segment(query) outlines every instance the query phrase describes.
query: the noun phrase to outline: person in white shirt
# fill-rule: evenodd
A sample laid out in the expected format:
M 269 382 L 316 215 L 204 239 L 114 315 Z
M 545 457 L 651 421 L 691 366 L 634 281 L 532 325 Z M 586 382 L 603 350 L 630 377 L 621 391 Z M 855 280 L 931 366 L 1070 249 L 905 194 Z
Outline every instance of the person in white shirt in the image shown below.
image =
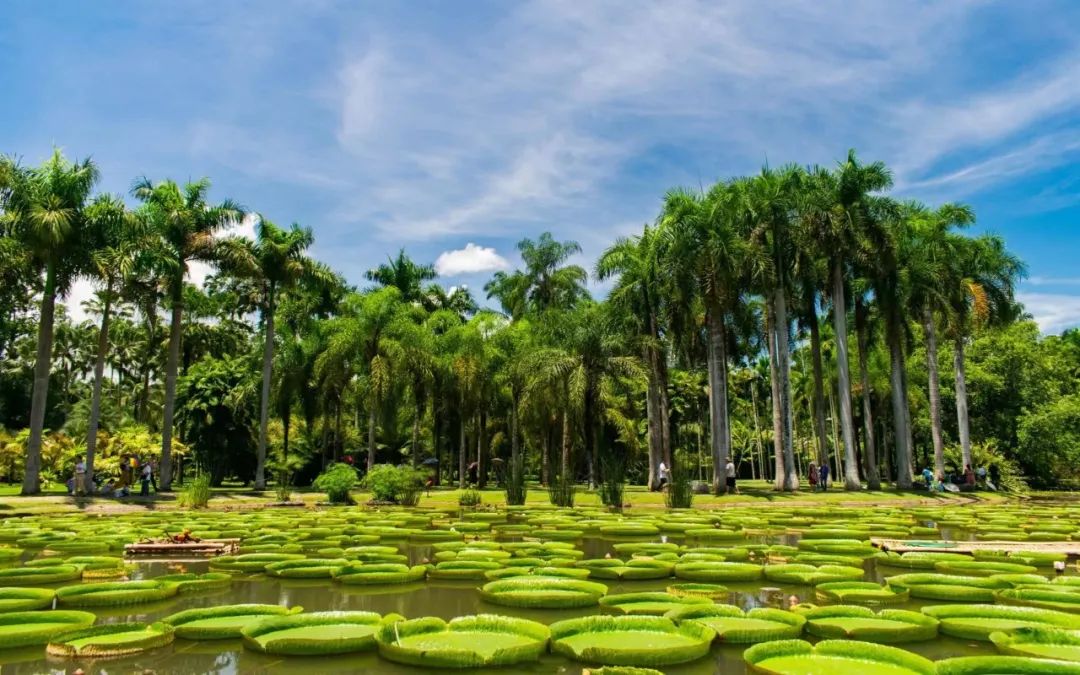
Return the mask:
M 148 461 L 143 463 L 141 470 L 141 487 L 140 496 L 149 496 L 150 492 L 149 493 L 152 474 L 152 468 L 150 462 Z
M 75 466 L 75 470 L 74 493 L 77 495 L 85 494 L 86 490 L 85 480 L 86 474 L 86 466 L 84 458 L 80 456 Z
M 665 463 L 661 461 L 658 467 L 658 477 L 659 487 L 658 489 L 662 491 L 670 481 L 669 470 Z
M 738 491 L 736 482 L 737 474 L 735 465 L 731 459 L 729 458 L 725 468 L 727 491 L 730 494 L 738 494 Z

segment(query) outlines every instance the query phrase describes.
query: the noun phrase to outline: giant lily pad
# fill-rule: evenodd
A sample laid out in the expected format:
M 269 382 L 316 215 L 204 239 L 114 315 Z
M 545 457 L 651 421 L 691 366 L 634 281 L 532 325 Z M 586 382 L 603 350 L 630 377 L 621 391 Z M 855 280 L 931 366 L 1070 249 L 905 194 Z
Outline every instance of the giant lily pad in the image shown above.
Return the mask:
M 155 581 L 177 584 L 179 594 L 191 593 L 222 589 L 230 587 L 234 579 L 232 575 L 220 572 L 208 572 L 204 574 L 185 573 L 166 575 L 154 578 Z
M 771 565 L 764 567 L 764 574 L 767 579 L 776 583 L 808 585 L 814 585 L 820 583 L 861 580 L 865 572 L 860 568 L 832 565 L 824 565 L 817 567 L 808 564 L 790 563 L 791 564 Z
M 153 624 L 137 623 L 123 623 L 105 624 L 64 633 L 56 636 L 48 643 L 46 651 L 50 656 L 68 658 L 82 657 L 99 658 L 108 658 L 128 656 L 170 644 L 174 638 L 174 628 L 167 624 L 159 622 Z
M 754 581 L 762 578 L 763 573 L 761 565 L 737 562 L 701 562 L 677 563 L 673 572 L 677 578 L 689 581 L 714 583 L 748 581 Z
M 178 584 L 154 580 L 145 580 L 141 581 L 105 582 L 62 587 L 55 592 L 58 605 L 72 607 L 93 607 L 116 606 L 159 601 L 175 596 L 178 592 Z
M 656 559 L 637 558 L 626 561 L 612 558 L 608 559 L 602 558 L 577 561 L 574 565 L 588 570 L 591 577 L 601 579 L 640 580 L 660 579 L 670 577 L 674 567 L 673 563 Z
M 727 587 L 719 584 L 685 582 L 687 583 L 677 583 L 667 586 L 666 592 L 673 595 L 686 596 L 702 597 L 714 600 L 720 600 L 728 597 L 729 591 Z
M 745 611 L 734 605 L 712 604 L 711 605 L 689 606 L 671 610 L 664 616 L 680 625 L 686 622 L 698 622 L 715 631 L 718 642 L 743 644 L 795 638 L 801 635 L 806 619 L 798 614 L 770 608 L 755 608 Z
M 929 640 L 938 636 L 938 620 L 918 612 L 896 609 L 884 609 L 877 613 L 866 607 L 847 605 L 819 607 L 803 605 L 793 609 L 808 620 L 806 629 L 810 634 L 824 638 L 865 640 L 877 643 L 894 643 Z
M 996 605 L 936 605 L 922 608 L 922 612 L 939 620 L 941 633 L 958 638 L 988 641 L 990 634 L 994 632 L 1015 630 L 1021 628 L 1053 628 L 1080 629 L 1080 617 L 1067 613 L 1032 607 L 1020 607 Z
M 13 587 L 11 588 L 0 588 L 0 613 L 28 611 L 47 608 L 52 605 L 55 594 L 54 590 L 48 589 Z
M 428 566 L 419 565 L 411 567 L 400 563 L 352 563 L 333 571 L 333 579 L 337 582 L 348 585 L 382 585 L 410 583 L 424 579 L 428 571 Z
M 1008 632 L 995 632 L 990 634 L 990 639 L 1001 652 L 1014 655 L 1080 662 L 1080 631 L 1038 628 L 1023 628 Z
M 6 569 L 0 569 L 0 586 L 26 586 L 43 585 L 76 580 L 81 577 L 83 569 L 76 565 L 51 565 L 36 567 L 32 566 Z
M 1016 656 L 999 656 L 961 657 L 947 659 L 937 662 L 937 675 L 1080 675 L 1080 665 L 1073 662 Z
M 825 640 L 814 645 L 801 640 L 781 640 L 754 645 L 743 652 L 743 658 L 753 671 L 773 675 L 864 675 L 869 672 L 878 675 L 936 675 L 937 671 L 934 663 L 923 657 L 898 648 L 866 642 L 839 640 Z
M 975 577 L 959 576 L 931 573 L 913 573 L 888 577 L 885 582 L 890 588 L 899 592 L 907 590 L 912 598 L 965 602 L 992 602 L 994 598 L 994 591 L 1012 587 L 1007 581 L 988 577 Z
M 671 610 L 681 607 L 705 605 L 710 606 L 714 603 L 708 598 L 689 596 L 681 596 L 660 592 L 641 592 L 610 595 L 600 598 L 600 605 L 623 614 L 642 615 L 662 615 Z
M 396 615 L 389 615 L 386 619 L 373 612 L 318 612 L 267 618 L 245 627 L 241 632 L 245 646 L 260 652 L 279 655 L 321 655 L 342 654 L 368 650 L 375 646 L 375 633 L 383 623 L 402 619 Z
M 1080 593 L 1075 589 L 1068 589 L 1054 585 L 1047 584 L 1034 587 L 1004 589 L 996 592 L 995 597 L 1002 604 L 1019 605 L 1073 612 L 1080 612 Z
M 340 558 L 325 559 L 321 558 L 306 558 L 302 560 L 285 560 L 267 564 L 264 569 L 267 575 L 282 578 L 309 579 L 330 578 L 335 571 L 349 564 L 347 560 Z
M 166 617 L 161 621 L 175 627 L 177 636 L 185 639 L 198 640 L 209 640 L 239 638 L 244 628 L 266 618 L 276 616 L 285 616 L 302 612 L 302 607 L 284 607 L 277 605 L 251 604 L 242 604 L 185 610 Z
M 562 577 L 544 576 L 518 576 L 489 582 L 482 587 L 481 592 L 483 599 L 491 603 L 505 606 L 529 608 L 565 608 L 588 607 L 597 605 L 600 598 L 607 593 L 607 586 L 596 582 Z
M 590 616 L 555 623 L 551 627 L 552 651 L 576 660 L 605 665 L 654 666 L 672 665 L 692 661 L 705 656 L 715 635 L 712 629 L 700 623 L 688 622 L 677 625 L 667 618 L 644 616 Z
M 505 666 L 527 661 L 536 661 L 546 650 L 551 631 L 543 624 L 523 619 L 492 615 L 457 617 L 448 623 L 439 618 L 430 617 L 406 621 L 384 623 L 375 635 L 380 655 L 391 661 L 428 668 L 468 668 L 500 665 Z
M 58 610 L 60 611 L 43 611 L 11 612 L 0 614 L 0 649 L 38 645 L 43 645 L 56 635 L 73 630 L 91 626 L 96 619 L 95 615 L 88 612 Z
M 815 594 L 819 600 L 834 603 L 852 603 L 873 605 L 899 603 L 906 602 L 909 598 L 909 592 L 905 589 L 894 589 L 871 582 L 853 581 L 821 583 L 815 587 Z
M 231 555 L 221 556 L 210 560 L 209 565 L 211 570 L 241 574 L 246 574 L 263 572 L 267 564 L 291 560 L 302 560 L 306 557 L 301 554 L 279 553 L 253 553 L 251 554 Z

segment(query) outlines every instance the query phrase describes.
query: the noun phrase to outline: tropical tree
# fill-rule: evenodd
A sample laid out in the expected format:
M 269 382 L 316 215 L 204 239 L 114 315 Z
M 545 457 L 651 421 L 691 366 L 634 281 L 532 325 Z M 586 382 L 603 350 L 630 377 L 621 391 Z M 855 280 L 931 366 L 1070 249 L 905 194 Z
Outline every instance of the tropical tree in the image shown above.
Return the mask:
M 44 274 L 45 279 L 41 298 L 31 404 L 30 429 L 22 494 L 37 494 L 40 490 L 41 453 L 53 348 L 55 305 L 57 298 L 66 294 L 75 278 L 86 270 L 87 258 L 95 246 L 86 213 L 87 200 L 99 176 L 98 167 L 90 159 L 69 162 L 58 149 L 40 167 L 24 168 L 11 159 L 0 160 L 4 177 L 3 202 L 0 206 L 0 227 L 20 242 L 31 258 L 34 272 Z
M 428 264 L 419 264 L 415 262 L 401 249 L 396 258 L 389 258 L 388 262 L 366 272 L 366 278 L 377 283 L 383 287 L 394 287 L 399 291 L 402 301 L 408 303 L 417 303 L 422 302 L 427 298 L 423 288 L 423 282 L 434 279 L 437 275 L 433 266 Z
M 181 186 L 169 179 L 154 184 L 145 177 L 137 180 L 132 188 L 132 194 L 143 203 L 141 215 L 146 218 L 154 236 L 144 252 L 150 259 L 150 264 L 165 280 L 171 312 L 171 318 L 165 378 L 165 394 L 162 425 L 162 452 L 160 466 L 160 486 L 163 491 L 171 490 L 172 474 L 171 455 L 177 380 L 183 331 L 183 318 L 185 303 L 185 280 L 191 261 L 214 262 L 218 243 L 214 234 L 244 217 L 245 211 L 239 204 L 227 199 L 217 204 L 209 204 L 208 199 L 211 182 L 205 178 Z
M 311 229 L 294 224 L 287 231 L 260 216 L 256 228 L 256 241 L 235 237 L 222 240 L 218 245 L 218 258 L 227 272 L 238 277 L 251 280 L 256 287 L 257 297 L 255 303 L 259 310 L 264 327 L 264 340 L 260 402 L 259 431 L 255 472 L 255 490 L 263 490 L 266 484 L 265 468 L 275 341 L 275 315 L 279 295 L 302 283 L 332 283 L 333 275 L 328 268 L 305 255 L 314 240 Z
M 545 232 L 535 241 L 525 238 L 516 245 L 525 265 L 525 270 L 508 274 L 504 272 L 497 273 L 485 287 L 489 298 L 496 297 L 511 318 L 518 318 L 527 311 L 539 313 L 549 309 L 567 309 L 588 295 L 585 286 L 587 274 L 582 266 L 566 264 L 570 257 L 581 252 L 579 244 L 573 241 L 557 242 L 549 232 Z

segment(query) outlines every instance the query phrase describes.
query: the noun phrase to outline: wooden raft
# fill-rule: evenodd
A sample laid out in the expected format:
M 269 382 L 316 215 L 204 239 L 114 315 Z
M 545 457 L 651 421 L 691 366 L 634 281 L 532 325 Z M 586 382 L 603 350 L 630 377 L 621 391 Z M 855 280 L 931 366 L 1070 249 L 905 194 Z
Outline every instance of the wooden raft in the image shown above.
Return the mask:
M 157 543 L 135 543 L 125 545 L 125 556 L 184 557 L 212 557 L 234 553 L 238 550 L 240 539 L 216 539 L 182 543 L 163 542 Z
M 913 552 L 936 552 L 966 554 L 972 555 L 976 552 L 988 551 L 1017 552 L 1023 551 L 1064 554 L 1073 557 L 1080 557 L 1080 542 L 1026 542 L 1004 541 L 951 541 L 931 542 L 920 540 L 903 540 L 871 538 L 871 544 L 877 548 L 898 553 Z

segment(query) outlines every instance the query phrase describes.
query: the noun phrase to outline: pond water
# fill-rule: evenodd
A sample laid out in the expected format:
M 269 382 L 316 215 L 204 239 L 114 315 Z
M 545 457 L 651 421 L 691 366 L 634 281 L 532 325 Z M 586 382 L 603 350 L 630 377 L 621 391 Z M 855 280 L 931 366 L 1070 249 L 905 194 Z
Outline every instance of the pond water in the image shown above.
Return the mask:
M 156 620 L 184 609 L 243 603 L 259 603 L 301 606 L 307 611 L 364 610 L 385 614 L 393 612 L 407 617 L 438 616 L 445 619 L 479 613 L 500 613 L 547 623 L 598 613 L 598 608 L 567 610 L 531 610 L 489 605 L 477 593 L 480 582 L 428 582 L 379 588 L 345 587 L 327 580 L 285 580 L 259 575 L 237 577 L 229 590 L 180 596 L 170 601 L 124 608 L 95 610 L 100 623 Z M 0 670 L 3 674 L 70 673 L 81 667 L 86 673 L 300 673 L 423 673 L 431 670 L 400 666 L 381 659 L 374 653 L 337 657 L 277 657 L 245 650 L 239 640 L 196 642 L 178 639 L 172 645 L 132 657 L 103 661 L 46 659 L 40 647 L 0 652 Z M 741 584 L 726 584 L 731 592 L 726 602 L 746 608 L 758 606 L 786 607 L 792 600 L 813 601 L 812 586 L 773 586 L 766 581 Z M 673 675 L 739 674 L 748 672 L 741 655 L 746 646 L 714 646 L 709 657 L 686 665 L 663 668 Z M 972 655 L 995 655 L 992 644 L 940 638 L 930 642 L 898 645 L 933 659 Z M 503 669 L 483 669 L 495 673 L 581 673 L 581 665 L 559 656 L 547 655 L 541 661 Z M 132 578 L 149 578 L 173 572 L 208 572 L 207 560 L 184 562 L 140 562 Z M 663 590 L 672 580 L 621 582 L 601 581 L 609 586 L 609 593 Z M 612 550 L 609 540 L 587 539 L 580 544 L 588 557 L 601 557 Z M 401 546 L 414 562 L 431 556 L 429 546 Z M 864 579 L 881 582 L 884 575 L 868 560 Z M 914 601 L 892 607 L 915 609 L 934 602 Z M 783 543 L 793 543 L 791 537 L 783 537 Z M 905 571 L 890 569 L 888 575 Z

